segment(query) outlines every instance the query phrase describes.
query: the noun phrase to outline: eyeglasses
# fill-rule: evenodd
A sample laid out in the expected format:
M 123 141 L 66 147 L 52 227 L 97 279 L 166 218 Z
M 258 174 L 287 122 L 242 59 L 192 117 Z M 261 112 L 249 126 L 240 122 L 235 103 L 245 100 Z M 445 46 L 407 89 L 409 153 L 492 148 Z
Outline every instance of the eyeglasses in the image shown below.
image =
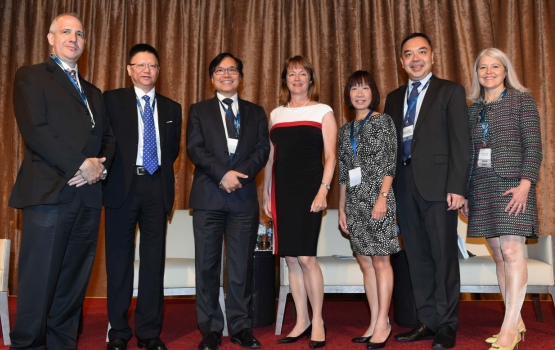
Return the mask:
M 142 71 L 143 70 L 147 67 L 151 70 L 155 70 L 159 68 L 159 65 L 154 63 L 132 63 L 128 65 L 130 65 Z
M 225 72 L 227 72 L 231 75 L 236 75 L 239 73 L 238 69 L 234 67 L 226 68 L 219 67 L 215 69 L 214 74 L 217 75 L 224 75 Z

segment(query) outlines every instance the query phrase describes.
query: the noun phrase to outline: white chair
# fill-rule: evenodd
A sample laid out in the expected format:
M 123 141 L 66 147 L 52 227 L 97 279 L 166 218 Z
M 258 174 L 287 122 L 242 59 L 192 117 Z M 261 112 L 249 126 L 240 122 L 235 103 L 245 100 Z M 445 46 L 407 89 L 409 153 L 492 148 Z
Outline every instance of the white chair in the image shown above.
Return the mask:
M 196 295 L 195 274 L 195 256 L 192 212 L 188 210 L 175 210 L 167 227 L 166 244 L 166 257 L 164 279 L 164 296 Z M 138 231 L 136 240 L 135 251 L 134 274 L 133 296 L 137 296 L 138 291 L 139 269 L 140 264 L 139 255 L 140 233 Z M 225 298 L 223 286 L 223 267 L 224 261 L 222 252 L 222 260 L 219 302 L 224 315 L 224 324 L 223 335 L 228 336 L 227 321 L 225 317 Z M 110 328 L 110 324 L 108 324 L 108 332 Z
M 11 345 L 10 334 L 10 326 L 8 302 L 8 279 L 9 275 L 10 253 L 10 245 L 11 241 L 8 239 L 0 239 L 0 318 L 2 326 L 2 330 L 4 345 Z
M 486 239 L 482 238 L 472 238 L 466 237 L 467 223 L 459 219 L 458 228 L 458 233 L 461 238 L 465 242 L 466 250 L 477 256 L 466 259 L 459 259 L 461 282 L 461 292 L 476 293 L 500 293 L 496 272 L 496 267 L 488 245 Z M 533 294 L 534 303 L 537 319 L 541 321 L 542 317 L 538 294 L 550 294 L 555 306 L 555 272 L 554 267 L 555 255 L 555 247 L 553 238 L 550 236 L 543 236 L 536 240 L 532 239 L 528 240 L 525 251 L 528 271 L 528 278 L 527 293 Z
M 324 293 L 364 293 L 363 277 L 362 272 L 352 252 L 349 240 L 343 236 L 338 226 L 338 210 L 328 209 L 323 216 L 317 251 L 317 259 L 322 270 L 324 283 Z M 280 285 L 275 334 L 277 335 L 281 334 L 286 303 L 288 294 L 290 290 L 288 275 L 288 270 L 284 258 L 280 258 Z

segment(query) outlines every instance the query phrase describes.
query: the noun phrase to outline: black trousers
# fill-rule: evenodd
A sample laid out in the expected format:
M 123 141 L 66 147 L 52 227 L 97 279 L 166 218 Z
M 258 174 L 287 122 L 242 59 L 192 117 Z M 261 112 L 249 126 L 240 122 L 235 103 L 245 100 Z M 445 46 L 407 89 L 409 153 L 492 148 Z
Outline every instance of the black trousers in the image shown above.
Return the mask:
M 73 201 L 65 204 L 29 206 L 23 209 L 22 236 L 19 264 L 17 309 L 15 326 L 10 334 L 12 344 L 11 349 L 53 349 L 76 349 L 81 311 L 95 257 L 101 209 L 89 208 L 83 205 L 81 194 L 77 193 Z
M 457 231 L 457 222 L 458 214 L 456 210 L 448 211 L 446 201 L 425 201 L 417 190 L 414 180 L 411 165 L 401 167 L 396 178 L 396 195 L 399 224 L 409 267 L 410 277 L 412 284 L 417 312 L 418 320 L 434 331 L 443 326 L 448 326 L 456 331 L 458 327 L 458 312 L 460 289 L 460 276 L 458 260 Z
M 140 258 L 138 296 L 134 315 L 135 321 L 135 335 L 142 340 L 159 336 L 161 329 L 163 310 L 163 284 L 165 264 L 165 237 L 167 222 L 167 216 L 164 211 L 161 191 L 160 172 L 153 175 L 134 175 L 132 183 L 126 200 L 120 208 L 106 208 L 105 214 L 106 232 L 105 246 L 106 250 L 107 292 L 107 299 L 108 315 L 111 326 L 109 333 L 109 339 L 119 338 L 129 340 L 133 334 L 128 322 L 128 313 L 132 297 L 134 272 L 135 244 L 136 228 L 138 223 L 140 231 Z
M 224 324 L 223 313 L 219 304 L 219 296 L 222 242 L 225 235 L 225 249 L 227 278 L 226 291 L 226 313 L 229 330 L 232 335 L 246 328 L 252 328 L 252 316 L 250 312 L 250 305 L 252 298 L 252 265 L 260 212 L 233 212 L 225 208 L 221 210 L 202 210 L 194 209 L 193 214 L 193 226 L 195 239 L 196 309 L 198 327 L 203 334 L 213 331 L 222 333 Z

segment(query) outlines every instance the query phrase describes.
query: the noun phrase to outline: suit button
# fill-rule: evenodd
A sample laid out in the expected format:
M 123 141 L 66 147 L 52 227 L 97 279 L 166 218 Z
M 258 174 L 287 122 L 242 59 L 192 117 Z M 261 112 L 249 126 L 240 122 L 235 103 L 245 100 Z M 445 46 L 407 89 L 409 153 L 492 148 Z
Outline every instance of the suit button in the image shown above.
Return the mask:
M 225 155 L 229 155 L 229 152 L 227 151 L 223 153 L 225 153 Z

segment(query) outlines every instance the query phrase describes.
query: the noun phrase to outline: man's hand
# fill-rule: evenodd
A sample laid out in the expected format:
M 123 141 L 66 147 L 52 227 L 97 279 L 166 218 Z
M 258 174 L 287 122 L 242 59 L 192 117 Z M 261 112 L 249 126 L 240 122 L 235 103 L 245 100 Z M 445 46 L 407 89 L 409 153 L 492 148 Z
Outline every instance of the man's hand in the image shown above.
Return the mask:
M 79 173 L 84 180 L 85 180 L 87 184 L 91 185 L 101 180 L 102 173 L 104 169 L 103 162 L 107 159 L 104 157 L 102 158 L 87 158 L 79 168 Z M 72 181 L 76 176 L 69 180 Z
M 464 196 L 452 193 L 448 193 L 447 196 L 447 200 L 448 210 L 457 210 L 461 208 L 464 204 L 465 198 Z
M 240 183 L 239 178 L 248 178 L 248 175 L 243 174 L 239 172 L 233 170 L 229 170 L 224 176 L 221 181 L 220 188 L 224 189 L 226 192 L 230 193 L 238 189 L 242 188 L 242 184 Z

